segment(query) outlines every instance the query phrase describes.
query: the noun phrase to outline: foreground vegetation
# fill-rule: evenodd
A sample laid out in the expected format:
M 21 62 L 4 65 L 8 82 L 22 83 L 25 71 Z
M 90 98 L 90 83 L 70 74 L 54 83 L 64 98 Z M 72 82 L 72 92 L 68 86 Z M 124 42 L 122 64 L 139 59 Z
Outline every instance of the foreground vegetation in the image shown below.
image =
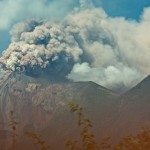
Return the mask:
M 69 149 L 70 150 L 150 150 L 150 128 L 148 127 L 143 128 L 138 134 L 134 136 L 132 135 L 125 137 L 120 141 L 120 143 L 115 146 L 111 146 L 109 143 L 110 138 L 104 138 L 99 142 L 96 141 L 95 138 L 94 134 L 90 131 L 93 126 L 91 122 L 88 118 L 86 118 L 83 112 L 83 108 L 77 104 L 73 101 L 70 101 L 68 104 L 69 108 L 71 113 L 75 113 L 77 116 L 77 122 L 78 126 L 81 130 L 80 135 L 80 139 L 78 140 L 68 140 L 65 144 L 67 150 Z M 35 144 L 39 149 L 40 150 L 51 150 L 51 149 L 42 138 L 39 134 L 32 131 L 26 131 L 24 134 L 24 136 L 26 136 L 32 139 Z M 10 115 L 9 125 L 12 132 L 12 146 L 11 150 L 16 150 L 16 143 L 18 136 L 16 130 L 17 132 L 18 121 L 17 123 L 13 110 L 12 112 L 11 110 Z

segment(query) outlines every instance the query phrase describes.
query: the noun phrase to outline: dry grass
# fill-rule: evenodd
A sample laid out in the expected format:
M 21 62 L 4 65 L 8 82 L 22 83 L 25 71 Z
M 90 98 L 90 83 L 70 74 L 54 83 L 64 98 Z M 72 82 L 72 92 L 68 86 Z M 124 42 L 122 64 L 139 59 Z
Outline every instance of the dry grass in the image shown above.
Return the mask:
M 105 138 L 99 143 L 96 142 L 94 134 L 91 131 L 91 129 L 93 126 L 91 122 L 88 118 L 86 118 L 83 112 L 83 108 L 77 104 L 73 101 L 70 101 L 68 104 L 71 113 L 76 113 L 78 119 L 77 120 L 78 125 L 81 129 L 80 136 L 80 141 L 75 140 L 71 140 L 67 141 L 67 146 L 70 147 L 70 150 L 105 150 L 110 149 L 110 145 L 108 143 L 109 138 Z M 81 141 L 82 145 L 81 147 L 77 146 Z
M 126 137 L 121 140 L 121 142 L 114 147 L 111 147 L 111 145 L 109 143 L 110 138 L 105 138 L 99 143 L 96 142 L 94 134 L 91 131 L 91 130 L 93 126 L 91 122 L 88 118 L 86 118 L 84 114 L 83 109 L 80 105 L 76 104 L 74 101 L 70 101 L 68 104 L 69 108 L 71 113 L 73 113 L 77 115 L 77 123 L 79 127 L 81 130 L 80 135 L 80 139 L 78 140 L 68 140 L 66 143 L 66 148 L 72 150 L 150 150 L 150 128 L 148 127 L 143 128 L 136 136 L 131 135 Z M 32 131 L 27 131 L 26 130 L 25 135 L 33 140 L 36 146 L 37 146 L 41 149 L 39 150 L 50 150 L 50 148 L 38 133 L 36 133 Z M 11 128 L 12 134 L 12 150 L 16 150 L 16 144 L 18 135 L 17 134 L 17 130 L 18 122 L 17 122 L 15 117 L 14 116 L 14 112 L 12 111 L 10 111 L 9 122 L 9 127 Z

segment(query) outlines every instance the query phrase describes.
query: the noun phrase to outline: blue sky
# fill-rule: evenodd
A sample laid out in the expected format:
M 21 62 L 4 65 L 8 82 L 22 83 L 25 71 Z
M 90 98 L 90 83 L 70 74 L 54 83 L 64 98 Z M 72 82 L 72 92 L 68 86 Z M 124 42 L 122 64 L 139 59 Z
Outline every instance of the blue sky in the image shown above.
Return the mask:
M 146 7 L 150 6 L 150 1 L 148 0 L 112 0 L 114 1 L 110 0 L 93 0 L 95 6 L 100 7 L 100 6 L 104 8 L 104 9 L 108 15 L 113 17 L 118 16 L 123 16 L 127 19 L 132 19 L 139 20 L 139 19 L 144 7 Z M 6 30 L 0 29 L 0 51 L 2 51 L 7 48 L 10 42 L 9 29 L 4 29 Z M 75 4 L 75 2 L 71 3 L 69 4 Z
M 150 6 L 150 1 L 148 0 L 112 0 L 114 1 L 110 0 L 103 0 L 102 6 L 109 15 L 114 16 L 123 16 L 127 18 L 139 19 L 139 17 L 141 13 L 142 12 L 144 7 L 146 7 Z M 97 3 L 98 5 L 98 0 L 94 0 L 96 4 Z
M 0 51 L 2 51 L 7 48 L 9 43 L 10 43 L 10 39 L 9 32 L 7 31 L 0 30 Z M 1 52 L 0 54 L 1 56 Z

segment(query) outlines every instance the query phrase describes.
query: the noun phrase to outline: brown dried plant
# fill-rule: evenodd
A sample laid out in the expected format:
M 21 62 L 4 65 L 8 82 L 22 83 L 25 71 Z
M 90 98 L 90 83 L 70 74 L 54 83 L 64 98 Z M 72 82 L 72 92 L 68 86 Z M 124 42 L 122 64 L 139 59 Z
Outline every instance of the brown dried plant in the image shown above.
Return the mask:
M 9 127 L 11 128 L 12 134 L 12 150 L 16 150 L 16 146 L 17 136 L 18 136 L 17 133 L 17 129 L 18 121 L 17 123 L 16 119 L 14 115 L 14 112 L 12 111 L 10 111 L 9 118 Z
M 77 116 L 77 123 L 81 130 L 80 135 L 80 140 L 68 140 L 66 143 L 66 147 L 70 149 L 71 150 L 150 150 L 150 128 L 148 127 L 143 128 L 138 134 L 134 136 L 132 135 L 127 136 L 123 138 L 119 144 L 118 144 L 113 148 L 108 144 L 109 138 L 103 138 L 100 143 L 98 143 L 96 142 L 94 134 L 91 132 L 92 126 L 93 128 L 91 121 L 85 117 L 83 110 L 84 109 L 73 101 L 70 101 L 68 104 L 71 113 L 75 113 Z M 17 122 L 15 117 L 14 116 L 14 112 L 12 111 L 10 111 L 9 118 L 9 125 L 12 131 L 12 150 L 16 150 L 16 143 L 18 135 L 17 134 L 17 128 L 18 122 Z M 29 137 L 35 142 L 36 146 L 39 146 L 40 150 L 48 150 L 51 148 L 48 146 L 46 146 L 46 142 L 41 138 L 41 136 L 36 133 L 32 131 L 28 131 L 24 134 L 28 137 Z
M 31 138 L 35 143 L 35 145 L 39 146 L 40 148 L 40 150 L 48 150 L 51 148 L 48 146 L 46 146 L 46 142 L 41 138 L 41 136 L 36 133 L 32 131 L 29 131 L 25 132 L 25 134 L 26 136 Z
M 108 145 L 108 141 L 109 139 L 108 138 L 104 138 L 100 144 L 97 143 L 95 139 L 95 137 L 93 133 L 91 133 L 91 129 L 93 126 L 90 120 L 84 116 L 83 109 L 82 107 L 77 104 L 73 101 L 71 101 L 68 103 L 70 110 L 71 113 L 76 113 L 78 118 L 77 123 L 78 121 L 78 126 L 81 127 L 81 132 L 80 134 L 82 146 L 81 148 L 79 147 L 77 147 L 78 141 L 73 141 L 71 140 L 67 141 L 66 145 L 68 148 L 69 146 L 71 150 L 100 150 L 109 149 L 110 147 L 109 143 Z
M 150 150 L 150 128 L 148 127 L 143 128 L 137 135 L 134 136 L 132 135 L 127 136 L 121 140 L 121 142 L 116 146 L 115 146 L 114 150 Z

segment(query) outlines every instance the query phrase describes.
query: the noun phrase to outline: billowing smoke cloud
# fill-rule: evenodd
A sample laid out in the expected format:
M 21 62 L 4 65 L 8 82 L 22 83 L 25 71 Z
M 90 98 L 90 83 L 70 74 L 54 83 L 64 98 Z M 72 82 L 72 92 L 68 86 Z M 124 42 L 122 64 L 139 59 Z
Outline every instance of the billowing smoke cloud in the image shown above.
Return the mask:
M 13 70 L 11 71 L 21 70 L 30 75 L 39 74 L 43 71 L 56 76 L 63 76 L 75 81 L 92 81 L 112 89 L 126 89 L 133 86 L 137 83 L 150 72 L 150 58 L 149 60 L 150 52 L 150 33 L 149 29 L 150 23 L 150 8 L 145 9 L 139 22 L 132 20 L 126 20 L 122 17 L 111 18 L 100 8 L 96 8 L 92 5 L 87 5 L 86 1 L 81 0 L 81 9 L 75 9 L 73 12 L 66 16 L 64 20 L 60 22 L 47 21 L 41 20 L 39 21 L 31 20 L 24 23 L 17 24 L 11 31 L 12 37 L 12 42 L 4 53 L 0 60 L 1 65 L 4 70 Z
M 46 22 L 28 21 L 30 22 L 25 23 L 21 23 L 16 25 L 11 32 L 12 36 L 12 42 L 9 46 L 9 48 L 5 51 L 4 51 L 3 55 L 0 60 L 2 67 L 3 68 L 7 70 L 8 69 L 13 71 L 20 70 L 30 75 L 38 75 L 43 71 L 47 70 L 45 71 L 52 75 L 65 76 L 70 72 L 74 64 L 80 60 L 79 56 L 82 55 L 82 50 L 79 46 L 78 43 L 75 38 L 78 36 L 78 29 L 74 28 L 71 26 L 53 23 L 53 24 Z
M 149 60 L 150 52 L 149 50 L 150 46 L 150 34 L 148 29 L 150 24 L 150 8 L 144 9 L 144 11 L 139 22 L 132 20 L 126 20 L 122 17 L 114 18 L 109 17 L 102 9 L 87 9 L 78 13 L 74 14 L 69 17 L 70 25 L 72 23 L 80 28 L 80 34 L 84 42 L 84 48 L 88 54 L 91 58 L 89 63 L 82 63 L 76 64 L 71 72 L 68 77 L 76 81 L 93 81 L 109 88 L 115 89 L 119 89 L 123 88 L 123 90 L 133 86 L 141 80 L 150 73 L 150 58 Z

